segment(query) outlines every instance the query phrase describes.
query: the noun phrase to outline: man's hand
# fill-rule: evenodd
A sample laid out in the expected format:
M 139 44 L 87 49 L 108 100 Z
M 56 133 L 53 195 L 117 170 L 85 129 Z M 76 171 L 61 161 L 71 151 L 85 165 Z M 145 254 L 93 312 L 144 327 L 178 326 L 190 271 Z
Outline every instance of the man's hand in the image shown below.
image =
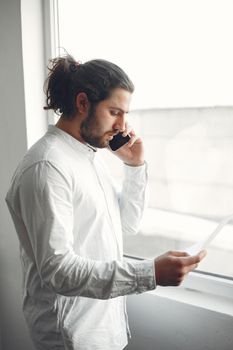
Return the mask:
M 197 267 L 199 262 L 204 258 L 206 254 L 205 249 L 195 256 L 191 256 L 184 252 L 170 251 L 160 256 L 154 260 L 155 266 L 156 281 L 157 285 L 166 286 L 176 286 L 180 285 L 186 275 L 191 271 Z
M 128 124 L 126 124 L 126 128 L 123 133 L 123 136 L 130 135 L 131 138 L 130 138 L 129 142 L 114 152 L 115 155 L 119 158 L 126 164 L 132 166 L 139 166 L 144 164 L 144 149 L 142 140 L 135 133 Z

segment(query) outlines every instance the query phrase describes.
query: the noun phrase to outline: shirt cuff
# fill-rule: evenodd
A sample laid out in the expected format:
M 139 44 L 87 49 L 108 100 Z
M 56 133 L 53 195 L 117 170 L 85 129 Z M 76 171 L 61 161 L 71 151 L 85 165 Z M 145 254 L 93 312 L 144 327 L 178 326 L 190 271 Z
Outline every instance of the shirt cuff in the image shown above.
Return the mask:
M 144 260 L 141 262 L 137 263 L 134 265 L 136 278 L 137 286 L 137 293 L 142 293 L 156 288 L 156 283 L 155 272 L 154 261 L 152 260 Z
M 138 166 L 132 166 L 125 164 L 124 163 L 124 168 L 125 178 L 128 179 L 133 182 L 137 182 L 140 180 L 145 181 L 143 182 L 147 181 L 147 170 L 148 166 L 146 160 L 143 165 Z

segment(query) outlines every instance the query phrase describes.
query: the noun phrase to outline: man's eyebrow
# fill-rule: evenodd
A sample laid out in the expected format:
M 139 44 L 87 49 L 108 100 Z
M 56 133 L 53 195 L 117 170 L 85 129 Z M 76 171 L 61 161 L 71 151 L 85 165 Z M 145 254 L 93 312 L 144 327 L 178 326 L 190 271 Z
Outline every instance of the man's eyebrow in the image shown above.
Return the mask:
M 129 113 L 129 111 L 125 111 L 118 107 L 111 106 L 108 108 L 118 110 L 123 113 Z

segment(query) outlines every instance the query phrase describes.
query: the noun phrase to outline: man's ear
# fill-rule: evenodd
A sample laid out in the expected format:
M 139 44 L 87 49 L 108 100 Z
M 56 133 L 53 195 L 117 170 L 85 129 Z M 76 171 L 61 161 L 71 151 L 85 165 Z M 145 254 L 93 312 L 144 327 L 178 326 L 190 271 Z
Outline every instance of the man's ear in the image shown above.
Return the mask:
M 78 95 L 77 93 L 76 100 L 76 104 L 77 110 L 80 112 L 78 113 L 84 114 L 88 111 L 89 105 L 88 97 L 87 97 L 86 93 L 82 92 L 81 91 Z

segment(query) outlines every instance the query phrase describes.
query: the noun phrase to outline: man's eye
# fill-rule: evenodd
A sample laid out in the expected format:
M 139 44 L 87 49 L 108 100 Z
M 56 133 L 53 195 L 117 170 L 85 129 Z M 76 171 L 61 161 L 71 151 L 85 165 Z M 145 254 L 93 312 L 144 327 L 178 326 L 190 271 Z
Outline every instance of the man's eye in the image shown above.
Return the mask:
M 119 114 L 119 111 L 111 111 L 111 115 L 116 116 L 120 115 Z

